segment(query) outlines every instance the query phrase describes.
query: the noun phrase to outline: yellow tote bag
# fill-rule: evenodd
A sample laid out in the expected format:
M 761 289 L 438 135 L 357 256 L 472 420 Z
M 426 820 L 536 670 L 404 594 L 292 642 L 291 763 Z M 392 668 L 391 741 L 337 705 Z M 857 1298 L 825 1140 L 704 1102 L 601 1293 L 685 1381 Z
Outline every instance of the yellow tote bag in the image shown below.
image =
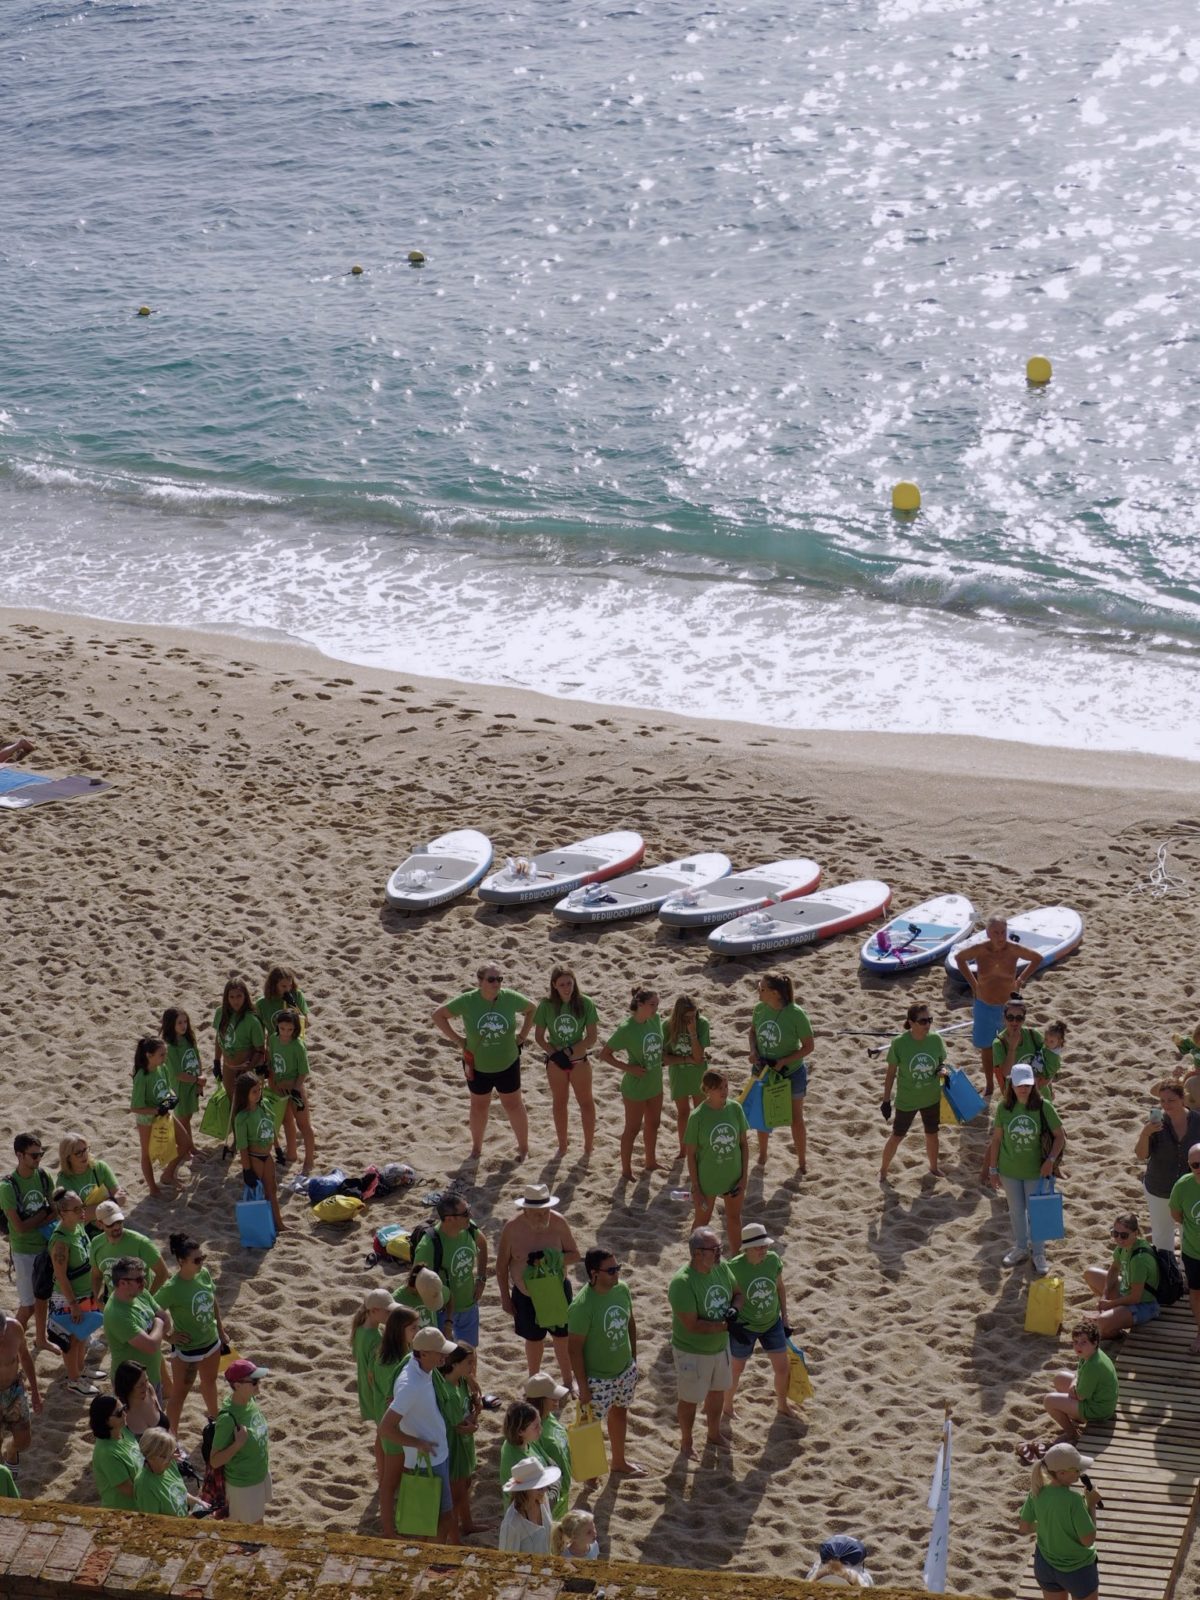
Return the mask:
M 240 1359 L 237 1349 L 231 1343 L 228 1352 L 220 1356 L 218 1370 L 218 1376 L 224 1376 L 226 1370 L 233 1361 Z
M 802 1404 L 814 1394 L 803 1353 L 789 1338 L 788 1346 L 789 1381 L 788 1386 L 788 1400 L 796 1404 Z
M 943 1090 L 940 1097 L 939 1124 L 943 1125 L 957 1126 L 957 1119 Z
M 165 1166 L 175 1159 L 177 1148 L 173 1116 L 168 1114 L 156 1117 L 151 1129 L 149 1144 L 149 1157 L 152 1163 Z
M 608 1463 L 602 1425 L 595 1417 L 591 1407 L 580 1405 L 577 1409 L 576 1420 L 567 1430 L 572 1477 L 576 1482 L 608 1475 Z
M 1064 1280 L 1059 1277 L 1049 1276 L 1033 1282 L 1029 1289 L 1024 1327 L 1025 1331 L 1056 1337 L 1060 1330 L 1064 1315 Z

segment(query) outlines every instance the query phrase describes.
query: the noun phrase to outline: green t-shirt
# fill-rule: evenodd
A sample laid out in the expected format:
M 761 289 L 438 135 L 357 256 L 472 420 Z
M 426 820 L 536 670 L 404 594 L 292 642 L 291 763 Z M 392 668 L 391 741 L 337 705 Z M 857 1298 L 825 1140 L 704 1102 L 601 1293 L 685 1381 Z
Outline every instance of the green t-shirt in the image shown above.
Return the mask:
M 747 1134 L 748 1125 L 742 1104 L 729 1099 L 723 1107 L 715 1108 L 705 1102 L 691 1112 L 686 1126 L 685 1147 L 696 1147 L 698 1176 L 701 1190 L 706 1196 L 728 1195 L 744 1178 L 741 1141 Z
M 440 1225 L 434 1232 L 425 1235 L 419 1242 L 413 1259 L 415 1263 L 437 1271 L 448 1290 L 448 1299 L 452 1313 L 468 1309 L 475 1303 L 475 1278 L 477 1270 L 478 1248 L 473 1224 L 453 1238 L 447 1236 Z M 440 1245 L 441 1265 L 436 1267 L 437 1249 L 435 1234 Z
M 181 1082 L 181 1074 L 198 1080 L 203 1074 L 198 1048 L 184 1038 L 168 1043 L 167 1047 L 166 1070 L 172 1091 L 177 1095 L 179 1102 L 176 1112 L 188 1118 L 199 1109 L 200 1094 L 200 1082 Z
M 763 1261 L 757 1265 L 752 1264 L 744 1254 L 738 1254 L 728 1264 L 738 1288 L 742 1291 L 745 1300 L 739 1312 L 742 1322 L 754 1332 L 765 1332 L 774 1327 L 782 1312 L 778 1292 L 778 1278 L 782 1271 L 782 1260 L 776 1252 L 768 1249 Z
M 176 1350 L 190 1351 L 209 1350 L 218 1342 L 215 1284 L 207 1267 L 202 1267 L 189 1282 L 176 1273 L 153 1296 L 157 1305 L 171 1314 L 174 1330 L 172 1344 Z
M 1123 1295 L 1130 1292 L 1135 1285 L 1140 1284 L 1145 1286 L 1142 1296 L 1142 1302 L 1152 1301 L 1159 1286 L 1160 1274 L 1158 1261 L 1150 1242 L 1139 1238 L 1131 1248 L 1114 1248 L 1113 1259 L 1119 1270 L 1118 1292 Z
M 1194 1173 L 1189 1172 L 1174 1184 L 1169 1199 L 1170 1208 L 1182 1214 L 1181 1243 L 1181 1252 L 1190 1258 L 1200 1260 L 1200 1182 Z
M 223 1450 L 233 1443 L 236 1427 L 246 1427 L 248 1436 L 241 1449 L 224 1466 L 226 1482 L 237 1487 L 251 1487 L 262 1482 L 269 1473 L 268 1422 L 254 1399 L 243 1405 L 237 1405 L 231 1399 L 224 1402 L 218 1413 L 213 1439 L 213 1450 Z
M 355 1329 L 353 1337 L 353 1350 L 356 1364 L 358 1400 L 361 1420 L 377 1420 L 375 1413 L 375 1401 L 371 1377 L 373 1365 L 376 1361 L 381 1341 L 381 1331 L 379 1327 L 370 1326 L 364 1323 Z
M 151 1294 L 144 1290 L 132 1302 L 125 1302 L 112 1295 L 106 1303 L 103 1316 L 104 1333 L 109 1347 L 111 1377 L 122 1362 L 132 1360 L 140 1362 L 146 1369 L 150 1383 L 156 1385 L 161 1381 L 162 1351 L 148 1353 L 133 1347 L 130 1341 L 135 1335 L 147 1333 L 153 1325 L 157 1312 L 157 1306 Z
M 571 1481 L 571 1467 L 569 1443 L 566 1431 L 558 1417 L 550 1413 L 542 1419 L 542 1432 L 532 1451 L 548 1465 L 558 1466 L 561 1475 L 558 1484 L 553 1486 L 551 1506 L 553 1519 L 558 1521 L 569 1508 Z
M 894 1038 L 888 1052 L 887 1063 L 896 1068 L 894 1104 L 898 1111 L 909 1112 L 937 1105 L 940 1101 L 942 1086 L 940 1070 L 948 1057 L 944 1041 L 936 1031 L 930 1031 L 924 1041 L 918 1041 L 911 1032 L 905 1032 Z
M 1044 1050 L 1044 1037 L 1038 1030 L 1022 1028 L 1019 1042 L 1012 1063 L 1031 1062 Z M 1008 1059 L 1008 1043 L 1006 1033 L 1002 1030 L 993 1043 L 993 1066 L 1004 1067 Z
M 99 1234 L 91 1243 L 92 1267 L 100 1270 L 105 1296 L 112 1293 L 112 1269 L 114 1262 L 126 1256 L 140 1259 L 147 1267 L 149 1276 L 162 1260 L 161 1254 L 149 1238 L 125 1226 L 119 1240 L 112 1244 L 106 1233 Z
M 248 1008 L 231 1016 L 226 1026 L 221 1027 L 221 1008 L 217 1007 L 213 1020 L 213 1028 L 223 1055 L 243 1055 L 254 1049 L 264 1047 L 265 1036 L 262 1024 L 256 1012 Z
M 482 1074 L 498 1074 L 510 1068 L 518 1058 L 517 1041 L 519 1020 L 533 1003 L 512 989 L 501 988 L 494 1001 L 487 1001 L 478 989 L 465 992 L 450 1001 L 446 1009 L 450 1015 L 462 1019 L 468 1051 L 474 1059 L 475 1070 Z
M 545 1029 L 552 1049 L 565 1049 L 569 1051 L 574 1044 L 582 1042 L 588 1029 L 598 1025 L 598 1015 L 594 1003 L 586 996 L 578 995 L 583 1015 L 578 1015 L 567 1005 L 558 1000 L 543 999 L 537 1006 L 534 1017 L 535 1026 Z
M 148 1465 L 143 1465 L 136 1478 L 134 1502 L 137 1510 L 142 1513 L 173 1517 L 186 1517 L 189 1513 L 186 1487 L 177 1465 L 173 1460 L 161 1474 L 152 1472 Z
M 630 1101 L 647 1101 L 663 1095 L 662 1063 L 663 1045 L 663 1024 L 660 1017 L 655 1016 L 640 1024 L 630 1015 L 607 1040 L 607 1048 L 614 1051 L 623 1050 L 629 1062 L 645 1069 L 645 1076 L 640 1076 L 627 1072 L 622 1075 L 620 1089 L 623 1098 Z
M 776 1009 L 760 1001 L 753 1010 L 752 1025 L 759 1054 L 771 1062 L 796 1053 L 804 1043 L 813 1038 L 810 1022 L 805 1012 L 793 1003 Z
M 131 1090 L 130 1108 L 140 1113 L 137 1118 L 138 1125 L 149 1126 L 154 1124 L 160 1106 L 173 1094 L 165 1061 L 155 1069 L 134 1072 Z
M 736 1292 L 736 1282 L 728 1264 L 718 1261 L 708 1274 L 701 1274 L 690 1263 L 675 1274 L 669 1283 L 669 1300 L 672 1310 L 672 1345 L 685 1353 L 717 1354 L 728 1347 L 728 1331 L 723 1327 L 717 1332 L 700 1334 L 688 1332 L 680 1320 L 680 1313 L 690 1314 L 707 1321 L 722 1322 Z
M 419 1328 L 437 1326 L 439 1313 L 428 1308 L 415 1289 L 409 1289 L 406 1285 L 396 1289 L 393 1293 L 393 1298 L 396 1303 L 412 1309 L 419 1315 Z
M 47 1250 L 52 1253 L 57 1244 L 65 1242 L 67 1246 L 67 1272 L 74 1294 L 81 1298 L 90 1295 L 90 1279 L 91 1259 L 90 1240 L 82 1222 L 69 1230 L 58 1222 L 47 1242 Z
M 297 1083 L 310 1074 L 310 1070 L 306 1048 L 302 1040 L 296 1038 L 285 1044 L 276 1034 L 269 1041 L 269 1058 L 272 1072 L 277 1083 L 284 1087 Z
M 1038 1085 L 1043 1098 L 1052 1098 L 1052 1089 L 1053 1081 L 1061 1071 L 1061 1055 L 1045 1046 L 1040 1053 L 1040 1057 L 1033 1058 L 1032 1062 L 1035 1072 L 1046 1081 Z
M 370 1369 L 372 1377 L 371 1402 L 371 1418 L 377 1423 L 381 1421 L 384 1414 L 391 1404 L 396 1378 L 411 1357 L 409 1353 L 394 1361 L 384 1363 L 381 1358 L 380 1350 L 377 1346 L 370 1356 Z M 391 1448 L 391 1453 L 402 1454 L 403 1446 L 396 1446 Z
M 94 1187 L 101 1186 L 106 1188 L 110 1197 L 114 1194 L 118 1186 L 117 1181 L 110 1166 L 101 1161 L 93 1161 L 83 1173 L 74 1174 L 60 1171 L 55 1179 L 55 1187 L 62 1187 L 77 1194 L 86 1201 L 87 1196 Z
M 102 1508 L 133 1510 L 134 1503 L 132 1499 L 117 1492 L 121 1484 L 135 1482 L 144 1462 L 136 1436 L 125 1426 L 119 1438 L 98 1440 L 92 1450 L 92 1466 L 94 1479 Z
M 1003 1131 L 997 1161 L 1000 1175 L 1014 1179 L 1034 1180 L 1039 1177 L 1043 1159 L 1041 1151 L 1042 1117 L 1047 1128 L 1053 1132 L 1061 1128 L 1061 1121 L 1053 1106 L 1043 1101 L 1040 1108 L 1028 1108 L 1016 1100 L 1011 1110 L 1002 1101 L 997 1108 L 994 1125 Z
M 1115 1414 L 1119 1389 L 1118 1378 L 1114 1364 L 1103 1350 L 1098 1350 L 1094 1355 L 1077 1363 L 1075 1386 L 1081 1414 L 1087 1421 L 1107 1420 Z
M 668 1065 L 668 1085 L 671 1099 L 697 1098 L 702 1095 L 702 1077 L 707 1068 L 707 1059 L 695 1064 L 689 1059 L 686 1063 Z M 664 1039 L 664 1053 L 668 1056 L 685 1056 L 690 1058 L 692 1047 L 691 1036 L 685 1031 L 672 1039 Z M 710 1026 L 706 1018 L 701 1015 L 697 1017 L 697 1040 L 705 1057 L 711 1042 Z
M 0 1462 L 0 1499 L 20 1499 L 19 1491 L 12 1473 L 9 1467 Z
M 1057 1570 L 1065 1573 L 1082 1569 L 1095 1560 L 1095 1548 L 1080 1543 L 1080 1537 L 1095 1533 L 1095 1524 L 1082 1496 L 1067 1486 L 1051 1483 L 1025 1500 L 1020 1512 L 1020 1519 L 1027 1523 L 1037 1523 L 1036 1544 L 1044 1559 Z
M 273 1151 L 276 1133 L 274 1118 L 261 1100 L 258 1106 L 239 1112 L 234 1120 L 236 1145 L 239 1151 L 253 1148 L 258 1151 Z
M 0 1210 L 15 1211 L 22 1220 L 41 1215 L 47 1228 L 53 1226 L 54 1218 L 49 1206 L 49 1199 L 53 1189 L 48 1175 L 38 1170 L 28 1178 L 22 1178 L 14 1170 L 0 1185 Z M 45 1247 L 46 1240 L 42 1232 L 36 1229 L 25 1232 L 9 1231 L 9 1241 L 13 1254 L 36 1255 Z
M 567 1323 L 569 1336 L 584 1337 L 584 1367 L 587 1378 L 614 1378 L 627 1371 L 633 1360 L 629 1329 L 632 1312 L 631 1294 L 626 1285 L 619 1283 L 602 1296 L 589 1284 L 576 1294 L 569 1307 Z
M 281 1010 L 295 1010 L 303 1020 L 308 1018 L 309 1013 L 305 997 L 302 991 L 296 989 L 291 991 L 295 998 L 295 1004 L 290 1004 L 277 997 L 269 999 L 263 995 L 255 1004 L 255 1012 L 259 1019 L 265 1032 L 269 1035 L 275 1032 L 275 1018 Z

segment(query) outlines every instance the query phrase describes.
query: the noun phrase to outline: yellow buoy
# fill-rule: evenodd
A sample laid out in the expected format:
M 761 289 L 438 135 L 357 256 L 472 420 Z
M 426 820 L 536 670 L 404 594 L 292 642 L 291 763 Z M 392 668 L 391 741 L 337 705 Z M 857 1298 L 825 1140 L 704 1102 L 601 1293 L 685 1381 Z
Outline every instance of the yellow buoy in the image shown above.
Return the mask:
M 1049 383 L 1053 375 L 1052 363 L 1044 356 L 1033 356 L 1027 361 L 1026 370 L 1027 381 L 1030 385 L 1041 386 Z
M 363 275 L 364 270 L 362 266 L 356 263 L 351 267 L 351 275 L 358 276 Z
M 408 254 L 408 260 L 411 265 L 416 266 L 424 265 L 426 259 L 424 254 L 419 250 L 411 250 Z
M 152 314 L 151 309 L 148 305 L 141 305 L 138 309 L 137 315 L 140 317 L 148 317 Z
M 921 501 L 921 494 L 916 484 L 908 481 L 900 481 L 893 486 L 891 500 L 893 510 L 901 512 L 915 512 L 920 509 Z

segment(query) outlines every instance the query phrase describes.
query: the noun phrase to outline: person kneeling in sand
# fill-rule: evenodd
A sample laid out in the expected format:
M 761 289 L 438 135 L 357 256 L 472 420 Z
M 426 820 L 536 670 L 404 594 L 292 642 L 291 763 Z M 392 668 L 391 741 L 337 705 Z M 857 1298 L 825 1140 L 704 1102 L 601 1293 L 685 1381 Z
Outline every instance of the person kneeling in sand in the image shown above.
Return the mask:
M 819 1558 L 806 1575 L 807 1582 L 829 1586 L 856 1587 L 874 1587 L 874 1580 L 865 1567 L 866 1548 L 858 1539 L 848 1535 L 836 1535 L 822 1542 L 819 1548 Z

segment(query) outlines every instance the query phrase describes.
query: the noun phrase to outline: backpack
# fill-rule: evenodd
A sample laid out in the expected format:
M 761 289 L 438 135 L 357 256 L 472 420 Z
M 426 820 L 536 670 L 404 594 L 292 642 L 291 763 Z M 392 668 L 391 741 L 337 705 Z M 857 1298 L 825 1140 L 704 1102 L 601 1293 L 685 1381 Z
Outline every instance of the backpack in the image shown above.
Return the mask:
M 410 1259 L 415 1261 L 418 1246 L 424 1239 L 428 1238 L 432 1240 L 433 1270 L 441 1277 L 444 1257 L 444 1241 L 438 1230 L 438 1220 L 434 1218 L 416 1225 L 409 1234 Z M 468 1223 L 467 1234 L 474 1240 L 479 1236 L 479 1228 L 473 1220 Z
M 372 1239 L 373 1253 L 370 1264 L 390 1258 L 406 1263 L 411 1262 L 411 1250 L 409 1236 L 406 1230 L 398 1224 L 387 1224 L 376 1230 Z
M 201 1490 L 201 1497 L 211 1508 L 211 1515 L 216 1520 L 228 1519 L 228 1509 L 224 1469 L 212 1467 L 210 1460 L 215 1433 L 216 1418 L 207 1421 L 201 1437 L 201 1453 L 206 1469 Z
M 1157 1288 L 1150 1291 L 1160 1306 L 1170 1306 L 1182 1299 L 1184 1292 L 1184 1282 L 1174 1251 L 1138 1243 L 1132 1253 L 1152 1254 L 1158 1263 L 1159 1273 L 1159 1283 Z
M 56 1281 L 49 1248 L 40 1251 L 34 1259 L 32 1277 L 32 1284 L 35 1301 L 49 1301 L 56 1290 Z M 68 1271 L 68 1276 L 72 1283 L 86 1275 L 90 1283 L 91 1264 L 89 1258 L 74 1269 Z
M 52 1192 L 51 1179 L 38 1167 L 36 1173 L 42 1193 L 45 1199 L 49 1202 Z M 20 1209 L 20 1191 L 17 1186 L 18 1182 L 18 1173 L 14 1170 L 5 1181 L 12 1185 L 14 1197 L 17 1201 L 16 1209 Z M 0 1235 L 8 1237 L 10 1233 L 9 1219 L 5 1210 L 0 1209 Z

